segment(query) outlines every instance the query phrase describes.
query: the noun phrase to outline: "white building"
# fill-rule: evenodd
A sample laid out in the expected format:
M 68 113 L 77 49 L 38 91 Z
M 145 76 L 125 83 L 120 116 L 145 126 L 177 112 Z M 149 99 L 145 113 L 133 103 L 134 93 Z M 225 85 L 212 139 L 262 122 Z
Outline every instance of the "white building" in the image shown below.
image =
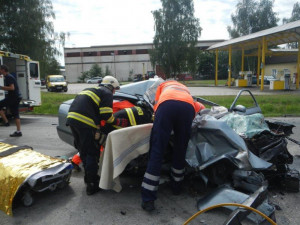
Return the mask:
M 103 46 L 97 46 L 74 48 L 64 48 L 65 69 L 66 75 L 67 80 L 72 83 L 77 82 L 82 73 L 91 69 L 92 65 L 97 64 L 105 71 L 106 66 L 116 78 L 121 81 L 127 81 L 131 73 L 132 77 L 135 74 L 145 74 L 149 71 L 156 71 L 156 68 L 153 68 L 150 61 L 149 50 L 153 49 L 153 43 L 144 43 L 142 44 L 111 45 Z M 214 44 L 225 41 L 223 40 L 210 40 L 206 41 L 199 41 L 197 46 L 200 50 L 204 50 Z

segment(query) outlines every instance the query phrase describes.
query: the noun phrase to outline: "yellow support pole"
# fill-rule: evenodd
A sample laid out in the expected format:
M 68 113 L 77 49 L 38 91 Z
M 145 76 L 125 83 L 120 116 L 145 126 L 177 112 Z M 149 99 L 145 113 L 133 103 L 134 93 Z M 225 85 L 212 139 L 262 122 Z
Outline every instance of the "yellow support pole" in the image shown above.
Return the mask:
M 261 72 L 260 68 L 261 64 L 261 45 L 259 45 L 258 48 L 258 53 L 257 68 L 257 76 L 256 74 L 257 82 L 257 86 L 259 86 L 259 77 Z
M 242 60 L 241 71 L 244 72 L 244 55 L 245 57 L 244 51 L 244 47 L 242 50 Z
M 297 70 L 296 85 L 296 89 L 299 89 L 299 85 L 300 71 L 300 41 L 298 41 L 298 55 Z
M 215 67 L 215 86 L 218 86 L 218 48 L 215 52 L 216 56 Z
M 261 77 L 261 91 L 265 90 L 264 89 L 264 83 L 265 67 L 265 61 L 266 45 L 267 45 L 265 35 L 262 40 L 262 62 Z
M 231 70 L 231 65 L 232 57 L 231 59 L 232 55 L 232 47 L 230 44 L 229 49 L 229 63 L 228 68 L 229 66 L 228 71 L 228 87 L 232 86 L 231 85 L 231 72 L 232 68 Z

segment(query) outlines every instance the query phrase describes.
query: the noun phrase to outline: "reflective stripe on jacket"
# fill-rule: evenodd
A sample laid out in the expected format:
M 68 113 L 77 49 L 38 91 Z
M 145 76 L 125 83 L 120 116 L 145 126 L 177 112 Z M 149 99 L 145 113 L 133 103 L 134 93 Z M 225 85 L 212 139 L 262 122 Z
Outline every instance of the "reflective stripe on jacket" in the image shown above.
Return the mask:
M 112 112 L 113 112 L 112 108 L 113 96 L 112 92 L 107 88 L 103 86 L 98 87 L 90 88 L 85 89 L 76 96 L 71 106 L 67 117 L 68 119 L 67 123 L 72 124 L 76 123 L 86 127 L 86 126 L 96 128 L 100 125 L 100 120 L 105 120 L 109 123 L 113 124 L 115 120 Z

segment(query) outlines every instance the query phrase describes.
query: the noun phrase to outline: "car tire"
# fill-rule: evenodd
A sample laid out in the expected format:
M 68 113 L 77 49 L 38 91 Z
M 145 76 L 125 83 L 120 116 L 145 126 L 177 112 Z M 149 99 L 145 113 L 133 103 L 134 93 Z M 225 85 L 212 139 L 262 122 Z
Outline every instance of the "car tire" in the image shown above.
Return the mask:
M 88 81 L 90 82 L 86 82 L 89 84 L 91 84 L 91 81 Z
M 52 92 L 52 89 L 50 88 L 48 88 L 48 92 Z
M 66 88 L 65 87 L 64 92 L 67 92 L 68 90 L 68 88 Z

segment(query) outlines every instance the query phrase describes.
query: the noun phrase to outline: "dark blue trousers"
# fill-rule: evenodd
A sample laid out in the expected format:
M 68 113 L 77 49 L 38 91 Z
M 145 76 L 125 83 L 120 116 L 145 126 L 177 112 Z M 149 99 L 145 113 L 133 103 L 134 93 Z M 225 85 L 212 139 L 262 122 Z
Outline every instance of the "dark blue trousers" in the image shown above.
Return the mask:
M 74 137 L 75 145 L 80 154 L 80 158 L 82 159 L 83 165 L 85 172 L 85 182 L 88 183 L 95 183 L 99 182 L 100 178 L 98 174 L 99 164 L 100 150 L 95 140 L 95 135 L 96 129 L 91 127 L 92 128 L 84 128 L 70 125 L 71 130 Z
M 184 172 L 185 162 L 185 156 L 188 143 L 190 137 L 192 121 L 195 115 L 194 107 L 190 104 L 185 102 L 172 100 L 168 100 L 160 104 L 155 114 L 155 117 L 151 134 L 149 155 L 149 159 L 142 185 L 142 200 L 146 202 L 156 200 L 157 193 L 164 151 L 167 147 L 172 130 L 174 131 L 174 145 L 172 153 L 172 171 L 177 172 L 179 176 L 183 170 Z M 183 172 L 182 177 L 183 179 Z

